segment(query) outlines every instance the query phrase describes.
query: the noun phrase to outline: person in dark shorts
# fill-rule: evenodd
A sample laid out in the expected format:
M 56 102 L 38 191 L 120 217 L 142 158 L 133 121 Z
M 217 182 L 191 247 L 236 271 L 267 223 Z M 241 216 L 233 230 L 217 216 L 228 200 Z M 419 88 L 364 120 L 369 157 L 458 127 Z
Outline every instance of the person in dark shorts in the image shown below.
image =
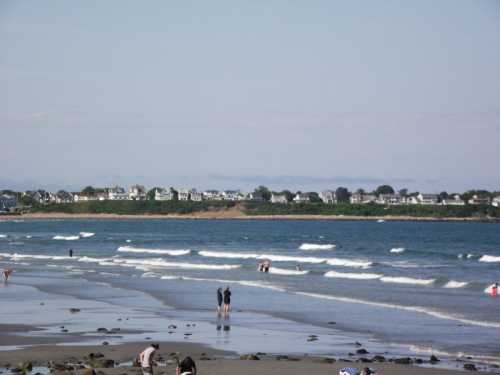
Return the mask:
M 176 374 L 177 375 L 196 375 L 197 372 L 195 363 L 191 357 L 187 356 L 184 360 L 177 365 Z
M 218 288 L 217 291 L 217 311 L 219 314 L 221 313 L 223 300 L 222 288 Z
M 224 291 L 223 295 L 224 309 L 224 314 L 226 315 L 228 314 L 230 310 L 231 296 L 231 292 L 229 286 L 227 286 L 227 287 Z

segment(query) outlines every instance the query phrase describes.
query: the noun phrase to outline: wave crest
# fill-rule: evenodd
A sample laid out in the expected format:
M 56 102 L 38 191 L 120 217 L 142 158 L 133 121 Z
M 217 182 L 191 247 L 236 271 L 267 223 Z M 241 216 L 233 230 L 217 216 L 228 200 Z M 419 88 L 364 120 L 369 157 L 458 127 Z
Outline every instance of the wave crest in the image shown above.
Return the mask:
M 299 250 L 309 251 L 322 250 L 331 250 L 336 248 L 336 245 L 334 244 L 319 244 L 303 243 L 299 248 Z
M 153 249 L 137 248 L 129 246 L 122 246 L 117 249 L 118 252 L 139 253 L 156 254 L 158 254 L 174 256 L 178 256 L 187 255 L 191 253 L 191 250 L 187 249 L 174 250 L 160 249 Z

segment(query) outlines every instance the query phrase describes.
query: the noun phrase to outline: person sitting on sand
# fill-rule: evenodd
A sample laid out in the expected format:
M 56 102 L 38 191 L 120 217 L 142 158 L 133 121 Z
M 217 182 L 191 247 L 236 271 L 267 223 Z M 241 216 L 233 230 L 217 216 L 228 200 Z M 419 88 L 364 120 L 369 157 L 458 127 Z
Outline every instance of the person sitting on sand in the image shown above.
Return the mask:
M 159 345 L 157 344 L 151 344 L 151 346 L 150 346 L 140 353 L 139 357 L 139 361 L 143 372 L 143 375 L 153 375 L 153 359 L 155 352 L 159 349 Z
M 361 375 L 377 375 L 376 371 L 375 370 L 371 368 L 366 367 L 362 370 Z
M 177 375 L 196 375 L 197 372 L 195 363 L 191 357 L 187 356 L 188 357 L 185 357 L 183 361 L 177 365 L 176 374 Z
M 3 272 L 4 282 L 7 282 L 10 276 L 13 272 L 13 269 L 7 268 L 9 269 L 4 269 Z
M 224 314 L 226 315 L 228 314 L 230 310 L 231 296 L 231 292 L 229 286 L 227 286 L 227 287 L 224 291 L 223 295 L 224 309 Z

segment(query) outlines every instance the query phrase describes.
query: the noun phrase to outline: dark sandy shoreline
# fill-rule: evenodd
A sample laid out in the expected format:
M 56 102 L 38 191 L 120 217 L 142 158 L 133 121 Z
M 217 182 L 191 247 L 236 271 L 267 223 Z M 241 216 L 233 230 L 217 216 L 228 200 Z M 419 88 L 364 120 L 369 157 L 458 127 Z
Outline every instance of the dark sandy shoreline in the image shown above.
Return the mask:
M 251 360 L 245 356 L 239 357 L 234 353 L 214 350 L 198 344 L 190 343 L 160 342 L 160 348 L 157 353 L 156 358 L 160 364 L 156 369 L 156 374 L 175 374 L 175 357 L 191 356 L 197 363 L 199 374 L 214 375 L 236 374 L 247 375 L 259 374 L 268 375 L 282 374 L 293 375 L 302 375 L 306 373 L 323 374 L 337 374 L 342 367 L 354 367 L 360 369 L 367 367 L 375 368 L 379 374 L 394 375 L 400 374 L 411 375 L 463 374 L 469 371 L 450 370 L 428 367 L 421 367 L 388 363 L 353 363 L 331 358 L 274 356 L 263 353 L 255 353 L 258 360 Z M 144 348 L 150 345 L 149 341 L 112 346 L 58 346 L 48 345 L 31 347 L 19 350 L 0 352 L 0 368 L 21 366 L 27 362 L 32 362 L 33 366 L 49 366 L 49 362 L 55 363 L 55 373 L 65 373 L 63 366 L 72 366 L 76 372 L 84 373 L 86 367 L 92 367 L 104 374 L 115 375 L 134 375 L 140 373 L 138 368 L 131 367 L 131 363 Z M 94 361 L 90 358 L 89 353 L 101 353 L 104 359 L 112 359 L 116 367 L 101 368 L 102 361 Z

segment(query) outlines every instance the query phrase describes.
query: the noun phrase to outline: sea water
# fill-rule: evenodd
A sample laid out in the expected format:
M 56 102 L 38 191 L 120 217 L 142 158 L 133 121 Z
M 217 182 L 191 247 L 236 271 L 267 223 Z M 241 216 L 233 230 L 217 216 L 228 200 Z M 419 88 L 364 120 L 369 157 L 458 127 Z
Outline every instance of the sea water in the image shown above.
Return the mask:
M 48 288 L 71 296 L 110 301 L 131 299 L 129 307 L 142 308 L 133 304 L 135 292 L 143 292 L 175 311 L 213 312 L 216 304 L 216 288 L 231 287 L 233 309 L 274 317 L 280 320 L 243 319 L 241 323 L 249 328 L 252 324 L 262 326 L 267 322 L 272 325 L 283 320 L 325 330 L 333 328 L 346 334 L 368 334 L 371 339 L 419 351 L 493 358 L 500 357 L 500 298 L 493 298 L 487 293 L 491 284 L 500 280 L 500 223 L 424 222 L 273 221 L 165 220 L 62 220 L 48 221 L 0 222 L 0 267 L 16 269 L 11 280 Z M 110 285 L 122 291 L 102 296 L 103 291 L 82 287 L 80 282 L 42 282 L 60 277 Z M 270 273 L 257 272 L 257 265 L 265 259 L 272 262 Z

